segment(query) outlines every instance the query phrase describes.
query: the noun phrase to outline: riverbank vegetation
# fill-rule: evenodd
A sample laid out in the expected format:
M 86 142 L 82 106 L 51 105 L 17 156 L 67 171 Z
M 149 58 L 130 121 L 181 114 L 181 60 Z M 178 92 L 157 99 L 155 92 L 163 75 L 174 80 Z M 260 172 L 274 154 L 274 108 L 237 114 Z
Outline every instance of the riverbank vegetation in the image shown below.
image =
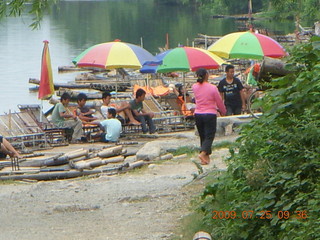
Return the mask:
M 295 19 L 297 15 L 304 21 L 309 22 L 317 21 L 320 17 L 320 13 L 318 10 L 320 7 L 320 2 L 316 0 L 252 0 L 252 13 L 262 13 L 267 17 L 279 19 L 289 19 L 287 18 Z M 219 14 L 227 15 L 244 14 L 248 14 L 248 5 L 249 1 L 229 0 L 165 0 L 167 1 L 159 0 L 154 0 L 158 3 L 190 5 L 214 15 Z
M 214 239 L 290 239 L 303 240 L 320 239 L 320 229 L 319 224 L 320 214 L 320 165 L 319 161 L 320 149 L 320 114 L 318 110 L 320 106 L 319 100 L 320 84 L 320 37 L 313 37 L 310 43 L 295 46 L 288 60 L 288 68 L 293 72 L 286 76 L 276 79 L 272 82 L 273 90 L 269 90 L 263 100 L 264 115 L 259 119 L 253 121 L 244 126 L 236 145 L 230 149 L 231 156 L 228 160 L 228 170 L 212 177 L 206 187 L 198 204 L 198 213 L 203 214 L 202 224 L 192 225 L 201 226 L 200 230 L 208 230 Z
M 312 23 L 320 19 L 320 11 L 317 10 L 320 8 L 320 2 L 316 0 L 252 0 L 252 13 L 262 13 L 262 16 L 274 19 L 294 19 L 298 21 Z M 249 1 L 229 0 L 154 0 L 154 3 L 158 4 L 179 5 L 186 5 L 208 13 L 214 15 L 224 15 L 247 14 L 249 10 Z M 50 10 L 50 6 L 55 4 L 60 0 L 9 0 L 5 1 L 0 1 L 0 18 L 7 16 L 20 16 L 23 11 L 27 10 L 29 14 L 33 16 L 33 22 L 30 26 L 33 28 L 39 27 L 44 13 Z
M 27 10 L 29 14 L 33 16 L 33 23 L 29 26 L 34 29 L 40 26 L 41 21 L 44 15 L 45 11 L 49 11 L 51 5 L 56 4 L 57 0 L 8 0 L 4 1 L 0 1 L 0 19 L 6 16 L 12 16 L 16 17 L 21 15 L 23 11 Z

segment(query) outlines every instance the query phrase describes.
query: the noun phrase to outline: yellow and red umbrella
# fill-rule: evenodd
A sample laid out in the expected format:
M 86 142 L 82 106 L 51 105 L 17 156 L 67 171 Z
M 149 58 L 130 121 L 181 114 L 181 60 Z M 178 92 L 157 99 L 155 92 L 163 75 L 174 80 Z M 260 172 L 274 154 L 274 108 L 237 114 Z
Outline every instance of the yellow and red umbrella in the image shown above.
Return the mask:
M 93 67 L 107 69 L 127 68 L 138 69 L 146 62 L 151 61 L 157 61 L 153 55 L 142 47 L 132 44 L 119 41 L 114 41 L 112 42 L 108 42 L 95 45 L 87 49 L 74 59 L 73 62 L 75 64 L 79 67 Z
M 119 40 L 114 40 L 116 41 L 98 44 L 91 47 L 87 49 L 74 59 L 73 63 L 79 67 L 93 67 L 107 69 L 113 69 L 126 68 L 137 69 L 141 68 L 144 63 L 149 62 L 159 62 L 150 52 L 139 46 L 133 44 L 122 42 Z M 116 94 L 118 90 L 118 81 L 116 81 Z
M 280 58 L 286 56 L 287 54 L 283 47 L 279 43 L 273 39 L 269 37 L 261 34 L 248 31 L 246 32 L 237 32 L 225 35 L 217 41 L 211 45 L 208 49 L 210 51 L 221 57 L 229 59 L 233 58 L 250 59 L 263 59 L 263 57 Z
M 54 89 L 52 73 L 51 61 L 50 56 L 48 44 L 49 42 L 46 40 L 42 42 L 44 42 L 44 46 L 42 54 L 41 71 L 40 82 L 39 86 L 38 99 L 42 99 L 40 100 L 46 99 L 50 97 L 54 94 Z

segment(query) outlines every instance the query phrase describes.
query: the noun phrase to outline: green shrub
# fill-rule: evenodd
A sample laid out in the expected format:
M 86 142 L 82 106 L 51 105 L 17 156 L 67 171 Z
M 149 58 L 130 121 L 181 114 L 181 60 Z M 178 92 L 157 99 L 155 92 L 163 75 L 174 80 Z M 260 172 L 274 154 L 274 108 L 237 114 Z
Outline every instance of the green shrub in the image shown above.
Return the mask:
M 286 76 L 272 81 L 272 89 L 268 91 L 263 100 L 264 115 L 243 127 L 236 145 L 230 149 L 231 156 L 228 160 L 228 171 L 217 177 L 213 183 L 206 186 L 203 195 L 203 199 L 199 208 L 204 214 L 204 223 L 212 229 L 212 235 L 214 239 L 303 239 L 320 239 L 320 192 L 319 188 L 320 140 L 320 39 L 315 37 L 310 41 L 312 42 L 294 47 L 288 59 L 288 68 L 293 72 Z

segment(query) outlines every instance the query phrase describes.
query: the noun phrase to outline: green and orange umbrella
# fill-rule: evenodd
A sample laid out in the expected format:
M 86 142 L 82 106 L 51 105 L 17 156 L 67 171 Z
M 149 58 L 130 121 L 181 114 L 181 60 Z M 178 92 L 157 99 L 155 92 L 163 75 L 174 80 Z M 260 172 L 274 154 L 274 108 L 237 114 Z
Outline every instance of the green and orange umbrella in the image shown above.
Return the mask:
M 186 72 L 195 71 L 200 68 L 211 69 L 215 69 L 220 68 L 221 64 L 225 63 L 223 59 L 212 53 L 204 49 L 192 47 L 177 47 L 173 49 L 170 49 L 155 56 L 157 59 L 163 62 L 159 65 L 147 64 L 143 66 L 140 70 L 140 72 L 145 73 L 156 73 L 154 72 L 162 73 L 166 73 L 175 71 Z
M 153 72 L 162 73 L 166 73 L 170 72 L 177 71 L 183 72 L 183 83 L 185 86 L 185 72 L 195 71 L 200 68 L 211 69 L 216 69 L 220 67 L 225 61 L 219 57 L 212 53 L 204 49 L 191 47 L 177 47 L 173 49 L 170 49 L 155 56 L 157 59 L 163 62 L 159 65 L 148 64 L 144 65 L 140 72 L 145 73 L 155 73 Z
M 223 58 L 232 59 L 230 58 L 251 59 L 263 59 L 264 57 L 279 58 L 286 56 L 287 54 L 283 47 L 279 43 L 273 39 L 269 37 L 261 34 L 248 31 L 246 32 L 237 32 L 225 35 L 217 41 L 211 45 L 208 49 L 211 52 Z

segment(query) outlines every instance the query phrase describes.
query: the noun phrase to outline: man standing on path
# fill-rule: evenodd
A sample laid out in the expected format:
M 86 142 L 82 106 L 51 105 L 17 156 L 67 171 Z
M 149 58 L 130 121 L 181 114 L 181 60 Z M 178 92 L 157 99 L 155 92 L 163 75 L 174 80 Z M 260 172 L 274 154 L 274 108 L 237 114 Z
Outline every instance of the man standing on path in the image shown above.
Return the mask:
M 226 107 L 227 111 L 226 116 L 232 115 L 239 115 L 243 111 L 246 109 L 245 99 L 244 88 L 241 82 L 238 78 L 234 77 L 234 66 L 232 65 L 227 65 L 225 70 L 226 74 L 226 77 L 220 81 L 218 85 L 218 89 L 220 93 Z

